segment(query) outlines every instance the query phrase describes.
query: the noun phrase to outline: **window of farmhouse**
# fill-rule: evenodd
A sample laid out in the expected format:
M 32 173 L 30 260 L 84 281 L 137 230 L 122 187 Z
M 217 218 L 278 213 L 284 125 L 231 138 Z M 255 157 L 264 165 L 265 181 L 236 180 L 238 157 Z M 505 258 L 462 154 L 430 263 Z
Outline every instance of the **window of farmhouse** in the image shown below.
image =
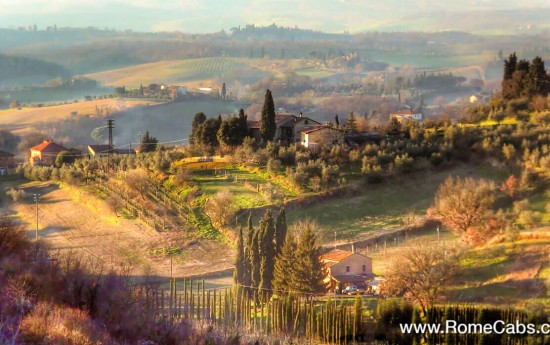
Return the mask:
M 346 272 L 350 272 L 350 266 L 346 266 Z

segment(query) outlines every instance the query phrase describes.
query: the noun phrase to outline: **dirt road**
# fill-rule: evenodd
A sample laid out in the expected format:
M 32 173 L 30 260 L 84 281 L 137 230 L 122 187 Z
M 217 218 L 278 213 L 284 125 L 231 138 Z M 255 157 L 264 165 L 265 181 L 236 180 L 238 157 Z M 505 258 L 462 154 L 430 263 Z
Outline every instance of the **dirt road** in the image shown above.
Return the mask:
M 79 188 L 51 183 L 31 183 L 21 186 L 26 192 L 25 200 L 12 207 L 29 227 L 29 235 L 34 237 L 34 230 L 36 226 L 36 211 L 32 193 L 41 193 L 39 204 L 39 236 L 48 242 L 53 251 L 76 251 L 100 260 L 110 267 L 119 267 L 123 265 L 130 267 L 132 276 L 149 275 L 163 277 L 169 277 L 171 273 L 170 257 L 157 253 L 172 245 L 179 235 L 178 233 L 159 233 L 137 220 L 130 220 L 118 215 L 102 200 L 87 190 Z M 178 277 L 202 274 L 223 270 L 231 267 L 233 263 L 233 251 L 225 245 L 216 242 L 201 240 L 188 241 L 181 247 L 183 251 L 172 260 L 172 275 Z

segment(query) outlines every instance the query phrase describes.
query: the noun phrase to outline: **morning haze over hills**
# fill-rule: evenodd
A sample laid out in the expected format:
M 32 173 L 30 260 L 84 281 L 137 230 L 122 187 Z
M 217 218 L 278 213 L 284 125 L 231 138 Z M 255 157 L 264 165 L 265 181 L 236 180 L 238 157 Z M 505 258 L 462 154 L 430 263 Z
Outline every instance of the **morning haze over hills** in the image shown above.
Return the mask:
M 0 345 L 49 344 L 155 345 L 438 344 L 544 345 L 550 342 L 550 76 L 550 6 L 546 0 L 424 1 L 301 0 L 257 1 L 23 0 L 2 6 L 0 17 Z M 463 328 L 442 332 L 424 327 L 455 323 Z M 536 331 L 522 332 L 523 325 Z

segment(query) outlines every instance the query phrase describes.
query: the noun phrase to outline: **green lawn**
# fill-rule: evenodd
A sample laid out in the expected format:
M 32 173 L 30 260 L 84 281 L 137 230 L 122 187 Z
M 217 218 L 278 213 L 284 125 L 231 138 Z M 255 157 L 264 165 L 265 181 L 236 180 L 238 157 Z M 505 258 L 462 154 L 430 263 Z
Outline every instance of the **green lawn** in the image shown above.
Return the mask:
M 288 224 L 307 217 L 317 220 L 322 228 L 321 233 L 323 241 L 333 241 L 335 230 L 337 234 L 337 240 L 344 240 L 377 233 L 385 230 L 403 227 L 402 215 L 411 211 L 418 215 L 425 215 L 427 208 L 431 206 L 436 192 L 439 186 L 449 175 L 470 176 L 489 178 L 500 180 L 508 175 L 489 166 L 482 165 L 474 167 L 460 166 L 448 170 L 411 176 L 399 177 L 400 181 L 389 181 L 380 185 L 370 185 L 361 187 L 360 195 L 353 197 L 342 197 L 329 200 L 300 210 L 287 212 Z
M 223 190 L 229 191 L 233 197 L 234 201 L 233 205 L 237 208 L 249 208 L 266 205 L 275 201 L 269 197 L 269 193 L 266 188 L 269 186 L 276 194 L 283 198 L 291 196 L 291 192 L 270 180 L 267 174 L 259 172 L 253 172 L 227 164 L 226 166 L 220 167 L 216 170 L 197 170 L 193 171 L 193 182 L 202 192 L 205 197 L 210 197 Z

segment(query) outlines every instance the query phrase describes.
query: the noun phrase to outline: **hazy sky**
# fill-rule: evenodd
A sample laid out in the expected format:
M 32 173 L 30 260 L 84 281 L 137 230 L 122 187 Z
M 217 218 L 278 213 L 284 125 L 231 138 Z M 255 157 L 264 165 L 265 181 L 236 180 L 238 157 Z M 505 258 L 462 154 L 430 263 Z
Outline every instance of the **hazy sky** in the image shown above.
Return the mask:
M 463 11 L 475 9 L 505 9 L 543 7 L 550 7 L 550 0 L 524 0 L 520 1 L 512 0 L 338 0 L 163 0 L 0 0 L 0 27 L 12 27 L 27 26 L 35 24 L 41 29 L 55 24 L 59 27 L 67 26 L 78 27 L 95 26 L 101 28 L 131 29 L 135 31 L 155 31 L 214 32 L 249 23 L 264 25 L 275 23 L 279 25 L 300 27 L 333 32 L 371 27 L 398 19 L 405 16 L 421 16 L 434 11 Z

